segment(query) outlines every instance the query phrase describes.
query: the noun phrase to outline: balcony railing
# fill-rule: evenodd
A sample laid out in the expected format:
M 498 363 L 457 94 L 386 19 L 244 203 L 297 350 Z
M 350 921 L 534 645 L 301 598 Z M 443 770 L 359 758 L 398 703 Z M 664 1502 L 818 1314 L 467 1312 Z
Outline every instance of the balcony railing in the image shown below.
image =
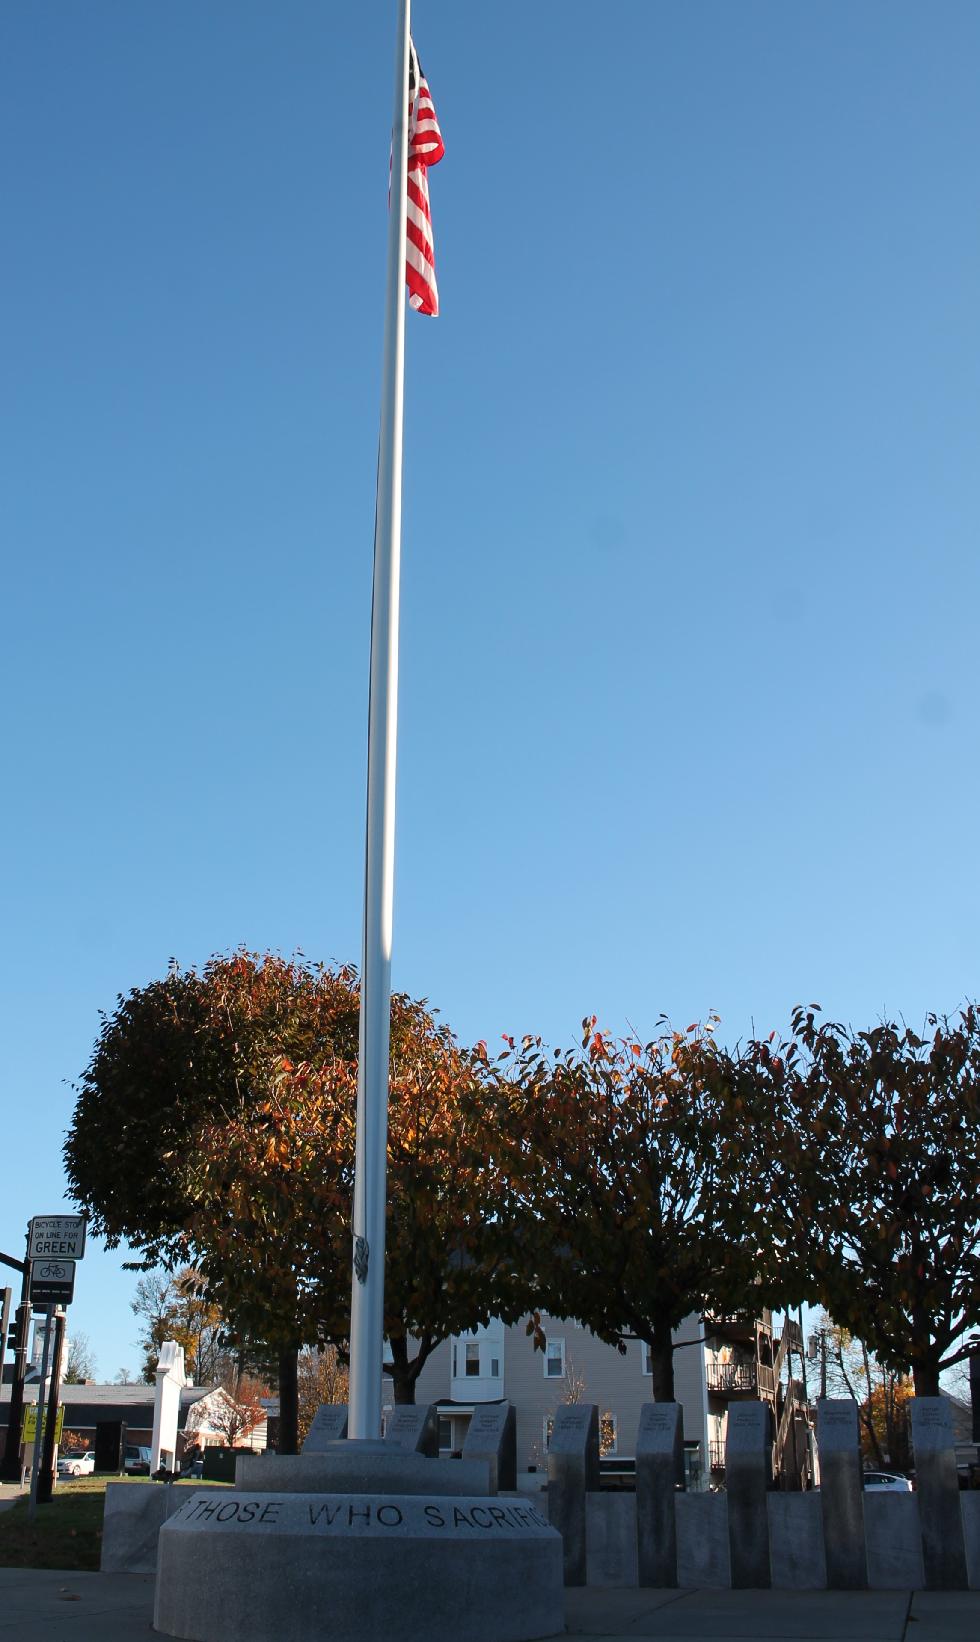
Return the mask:
M 707 1386 L 710 1391 L 728 1392 L 755 1391 L 757 1383 L 755 1365 L 751 1363 L 708 1363 L 706 1367 Z
M 723 1440 L 711 1439 L 709 1443 L 709 1461 L 712 1471 L 725 1470 L 725 1444 Z

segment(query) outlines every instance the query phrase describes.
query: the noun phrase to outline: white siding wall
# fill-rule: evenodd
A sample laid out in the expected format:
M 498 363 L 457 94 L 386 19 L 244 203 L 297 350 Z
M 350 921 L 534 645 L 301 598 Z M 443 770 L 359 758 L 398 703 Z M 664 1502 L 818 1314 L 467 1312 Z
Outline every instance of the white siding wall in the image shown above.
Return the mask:
M 464 1404 L 507 1397 L 517 1411 L 518 1468 L 546 1465 L 545 1422 L 567 1398 L 571 1383 L 580 1388 L 579 1401 L 597 1403 L 601 1414 L 611 1413 L 616 1419 L 617 1456 L 634 1456 L 639 1415 L 643 1403 L 652 1400 L 651 1379 L 645 1370 L 644 1349 L 640 1342 L 628 1342 L 624 1354 L 598 1340 L 594 1334 L 572 1321 L 542 1316 L 543 1331 L 552 1342 L 564 1341 L 564 1376 L 547 1374 L 547 1355 L 535 1350 L 522 1322 L 506 1328 L 499 1323 L 478 1333 L 481 1346 L 491 1341 L 491 1329 L 499 1329 L 501 1380 L 493 1380 L 484 1395 L 476 1395 L 477 1386 L 485 1384 L 483 1377 L 452 1376 L 451 1342 L 444 1342 L 433 1352 L 419 1378 L 416 1391 L 418 1402 L 451 1401 Z M 701 1443 L 703 1460 L 707 1461 L 704 1356 L 699 1319 L 692 1317 L 674 1334 L 679 1346 L 674 1357 L 676 1399 L 683 1406 L 684 1439 Z M 459 1337 L 459 1343 L 476 1338 L 471 1335 Z

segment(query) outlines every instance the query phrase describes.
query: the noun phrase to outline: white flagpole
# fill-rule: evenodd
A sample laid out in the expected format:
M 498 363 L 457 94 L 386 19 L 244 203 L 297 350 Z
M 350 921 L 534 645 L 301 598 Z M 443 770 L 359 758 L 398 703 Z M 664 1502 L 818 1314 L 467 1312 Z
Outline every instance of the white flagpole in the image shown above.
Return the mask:
M 377 486 L 371 640 L 365 886 L 362 964 L 353 1235 L 354 1239 L 349 1380 L 349 1437 L 374 1439 L 380 1435 L 382 1365 L 391 956 L 394 863 L 404 352 L 410 0 L 398 0 L 381 416 Z

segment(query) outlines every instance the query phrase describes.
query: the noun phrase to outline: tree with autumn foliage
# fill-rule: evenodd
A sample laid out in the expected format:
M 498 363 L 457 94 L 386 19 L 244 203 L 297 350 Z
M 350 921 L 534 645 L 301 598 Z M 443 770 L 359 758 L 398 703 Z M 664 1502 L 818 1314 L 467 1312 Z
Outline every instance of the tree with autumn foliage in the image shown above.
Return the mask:
M 193 1203 L 193 1137 L 201 1124 L 264 1099 L 270 1066 L 284 1056 L 298 1062 L 336 1053 L 346 1058 L 357 1052 L 358 1002 L 353 969 L 332 970 L 301 960 L 241 952 L 211 958 L 201 970 L 183 970 L 173 961 L 167 976 L 119 997 L 114 1011 L 104 1016 L 94 1051 L 78 1085 L 72 1123 L 64 1147 L 66 1173 L 74 1201 L 88 1212 L 90 1229 L 112 1248 L 125 1241 L 139 1252 L 146 1270 L 161 1263 L 171 1270 L 187 1262 L 186 1222 Z
M 574 1318 L 622 1350 L 627 1337 L 641 1339 L 650 1347 L 655 1399 L 674 1399 L 673 1331 L 690 1313 L 742 1313 L 751 1304 L 759 1256 L 751 1209 L 740 1197 L 730 1100 L 719 1074 L 713 1022 L 680 1033 L 667 1029 L 646 1045 L 632 1039 L 616 1041 L 596 1029 L 595 1019 L 584 1021 L 581 1049 L 545 1052 L 540 1039 L 527 1037 L 518 1049 L 513 1040 L 486 1073 L 496 1112 L 494 1154 L 504 1192 L 500 1219 L 512 1229 L 514 1260 L 523 1259 L 533 1277 L 538 1302 L 552 1314 Z
M 284 1056 L 271 1066 L 263 1100 L 210 1118 L 194 1134 L 193 1208 L 186 1223 L 210 1291 L 227 1313 L 268 1338 L 284 1332 L 309 1343 L 336 1343 L 346 1338 L 350 1310 L 351 1206 L 355 1149 L 357 1055 L 332 1054 L 296 1063 Z M 486 1126 L 472 1061 L 423 1003 L 398 995 L 392 998 L 384 1316 L 387 1360 L 396 1402 L 413 1402 L 417 1378 L 434 1347 L 451 1334 L 501 1315 L 511 1319 L 528 1305 L 528 1281 L 512 1275 L 495 1221 L 494 1176 L 485 1163 Z M 236 1257 L 242 1245 L 250 1251 L 247 1264 Z
M 980 1323 L 980 1011 L 970 1003 L 955 1020 L 930 1014 L 923 1036 L 888 1021 L 865 1032 L 818 1020 L 817 1006 L 795 1009 L 791 1041 L 754 1043 L 725 1076 L 739 1087 L 747 1113 L 742 1145 L 752 1160 L 754 1187 L 792 1297 L 820 1302 L 840 1326 L 866 1344 L 880 1363 L 897 1374 L 912 1372 L 916 1395 L 938 1395 L 940 1374 L 969 1356 L 966 1332 Z
M 353 969 L 332 970 L 303 960 L 240 952 L 212 958 L 201 970 L 182 970 L 173 962 L 167 976 L 118 998 L 115 1011 L 105 1016 L 93 1053 L 79 1084 L 72 1124 L 64 1148 L 66 1171 L 74 1201 L 89 1212 L 91 1230 L 112 1247 L 125 1240 L 139 1253 L 139 1268 L 200 1266 L 188 1228 L 197 1206 L 197 1135 L 230 1120 L 247 1121 L 247 1114 L 267 1096 L 272 1070 L 283 1062 L 322 1061 L 335 1054 L 345 1061 L 357 1052 L 359 1005 Z M 295 1359 L 304 1337 L 297 1327 L 283 1327 L 283 1314 L 291 1315 L 289 1290 L 280 1297 L 267 1344 L 278 1355 L 284 1443 L 295 1443 L 296 1390 Z M 238 1316 L 222 1305 L 228 1336 L 240 1345 L 264 1340 L 256 1309 Z M 235 1265 L 247 1273 L 251 1252 L 242 1244 L 235 1252 Z
M 824 1313 L 819 1317 L 819 1327 L 826 1358 L 827 1391 L 829 1396 L 850 1398 L 858 1404 L 860 1446 L 865 1461 L 878 1469 L 893 1467 L 901 1471 L 909 1469 L 912 1463 L 907 1403 L 914 1394 L 913 1382 L 904 1374 L 879 1364 L 864 1342 L 856 1339 Z
M 193 1266 L 203 1297 L 219 1311 L 232 1342 L 262 1341 L 279 1359 L 282 1446 L 291 1452 L 297 1431 L 296 1355 L 302 1346 L 344 1342 L 349 1324 L 359 987 L 355 971 L 241 952 L 211 959 L 201 972 L 172 969 L 166 979 L 128 994 L 106 1020 L 80 1087 L 64 1155 L 73 1194 L 110 1246 L 126 1238 L 141 1252 L 143 1265 Z M 496 1233 L 492 1177 L 486 1166 L 483 1119 L 472 1061 L 424 1004 L 396 994 L 392 1001 L 385 1323 L 396 1400 L 411 1401 L 417 1376 L 434 1346 L 448 1334 L 525 1308 L 528 1296 L 503 1259 Z

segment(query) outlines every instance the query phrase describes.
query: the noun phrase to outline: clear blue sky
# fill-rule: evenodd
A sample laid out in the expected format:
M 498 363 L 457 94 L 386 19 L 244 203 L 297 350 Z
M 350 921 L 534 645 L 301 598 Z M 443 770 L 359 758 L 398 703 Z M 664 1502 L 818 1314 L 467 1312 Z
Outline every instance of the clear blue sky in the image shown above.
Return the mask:
M 587 1011 L 613 1030 L 720 1011 L 726 1037 L 786 1026 L 793 1002 L 814 1000 L 855 1023 L 953 1008 L 978 990 L 977 713 L 980 10 L 973 0 L 683 3 L 417 0 L 414 29 L 448 147 L 431 183 L 443 316 L 409 321 L 395 985 L 430 997 L 465 1039 L 528 1029 L 567 1043 Z M 369 616 L 394 6 L 245 0 L 87 0 L 87 4 L 7 7 L 0 32 L 3 620 L 3 1248 L 19 1253 L 25 1220 L 62 1203 L 60 1149 L 77 1077 L 116 993 L 240 943 L 342 961 L 359 957 Z M 131 1279 L 94 1244 L 81 1269 L 71 1323 L 90 1335 L 103 1377 L 137 1363 Z

